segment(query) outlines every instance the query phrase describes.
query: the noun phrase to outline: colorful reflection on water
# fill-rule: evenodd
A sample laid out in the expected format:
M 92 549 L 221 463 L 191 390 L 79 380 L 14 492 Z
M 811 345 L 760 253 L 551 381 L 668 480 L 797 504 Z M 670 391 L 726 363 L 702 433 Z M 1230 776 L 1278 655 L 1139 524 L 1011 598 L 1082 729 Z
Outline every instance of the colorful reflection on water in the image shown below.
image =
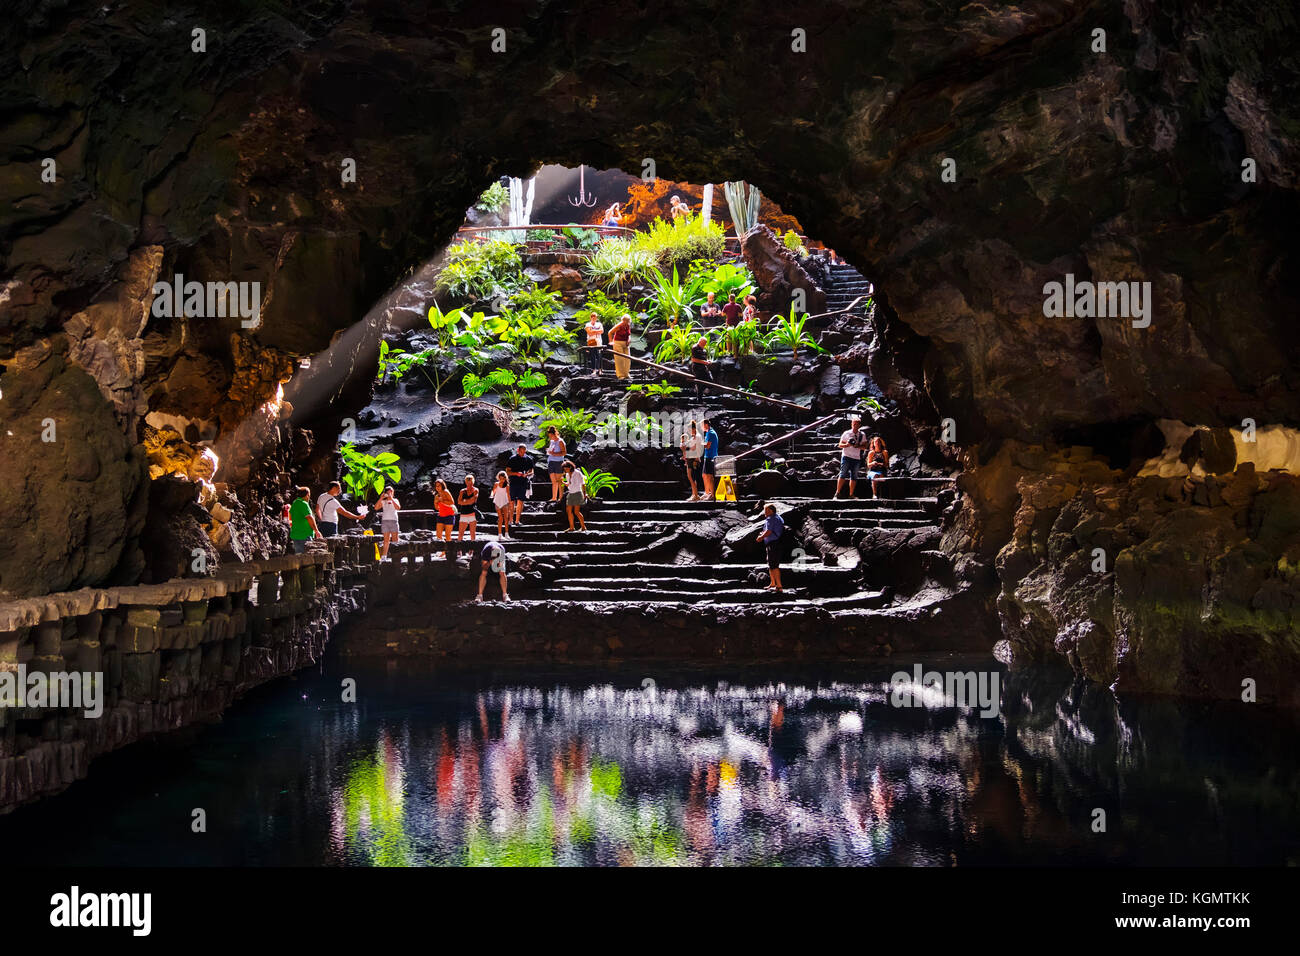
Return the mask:
M 1118 705 L 1106 691 L 1012 677 L 1004 682 L 1000 717 L 955 707 L 899 709 L 888 702 L 887 671 L 845 679 L 749 680 L 742 686 L 687 672 L 642 686 L 637 678 L 569 674 L 546 681 L 506 676 L 475 679 L 411 666 L 370 668 L 332 662 L 325 670 L 262 690 L 194 741 L 139 749 L 97 764 L 93 778 L 63 797 L 0 821 L 0 836 L 42 833 L 41 815 L 58 814 L 62 842 L 42 841 L 42 858 L 65 862 L 538 866 L 593 865 L 955 865 L 977 863 L 1295 863 L 1300 857 L 1300 778 L 1294 752 L 1295 714 L 1160 701 Z M 157 839 L 158 818 L 186 819 L 193 806 L 204 806 L 217 839 Z M 67 824 L 81 803 L 114 821 L 109 830 Z M 358 704 L 336 700 L 344 676 L 357 679 Z M 1107 810 L 1107 833 L 1093 832 L 1093 810 Z

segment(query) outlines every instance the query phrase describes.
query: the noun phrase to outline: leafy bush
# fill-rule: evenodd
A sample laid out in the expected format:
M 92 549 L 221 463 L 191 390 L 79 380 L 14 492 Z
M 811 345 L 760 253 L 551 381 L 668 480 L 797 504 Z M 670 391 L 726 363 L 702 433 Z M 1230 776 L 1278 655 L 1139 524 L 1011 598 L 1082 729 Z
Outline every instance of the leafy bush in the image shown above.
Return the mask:
M 492 320 L 490 326 L 492 332 L 502 342 L 511 346 L 522 354 L 526 354 L 542 342 L 573 342 L 575 333 L 556 325 L 549 324 L 548 317 L 532 310 L 515 312 L 507 310 Z
M 530 369 L 522 374 L 519 379 L 518 384 L 521 389 L 529 390 L 547 387 L 548 381 L 545 375 L 539 371 Z
M 449 247 L 446 262 L 436 281 L 436 288 L 452 295 L 480 299 L 490 297 L 498 291 L 510 293 L 524 286 L 523 266 L 519 253 L 514 244 L 501 240 L 482 242 L 466 240 Z
M 560 230 L 561 235 L 569 248 L 586 250 L 596 248 L 600 241 L 600 235 L 597 229 L 581 227 L 575 224 L 571 225 Z
M 545 433 L 549 427 L 554 426 L 569 447 L 576 445 L 584 435 L 594 427 L 596 423 L 590 412 L 585 409 L 568 409 L 548 404 L 543 404 L 543 415 L 539 425 L 539 430 L 542 436 L 535 444 L 535 448 L 544 448 L 546 444 Z
M 387 484 L 399 482 L 402 476 L 401 470 L 397 463 L 400 459 L 396 453 L 387 452 L 372 456 L 360 451 L 352 443 L 342 443 L 339 449 L 344 468 L 343 483 L 354 496 L 359 496 L 364 503 L 371 488 L 377 494 L 381 493 Z
M 624 314 L 630 314 L 634 311 L 625 303 L 609 298 L 603 291 L 596 289 L 589 294 L 580 312 L 596 312 L 607 330 L 619 321 Z
M 483 192 L 475 203 L 475 208 L 488 212 L 495 212 L 499 211 L 509 204 L 509 193 L 499 181 L 494 183 Z
M 797 234 L 792 229 L 787 231 L 782 239 L 783 244 L 800 258 L 808 256 L 808 251 Z
M 715 259 L 723 252 L 725 245 L 725 234 L 722 225 L 712 220 L 706 224 L 701 216 L 687 216 L 683 215 L 669 222 L 659 218 L 650 223 L 647 231 L 638 233 L 632 241 L 635 248 L 650 253 L 661 268 L 665 270 L 675 265 L 684 270 L 696 259 Z
M 661 341 L 654 348 L 655 361 L 662 363 L 677 359 L 687 358 L 700 337 L 699 331 L 695 329 L 693 322 L 688 320 L 680 325 L 671 327 L 664 331 Z
M 520 290 L 511 296 L 511 302 L 517 312 L 527 312 L 533 318 L 549 319 L 557 313 L 561 306 L 561 297 L 559 293 L 545 288 L 536 283 L 532 288 Z
M 651 269 L 649 279 L 655 294 L 655 313 L 670 326 L 675 325 L 683 315 L 689 320 L 693 315 L 692 301 L 696 295 L 698 283 L 684 283 L 680 280 L 677 267 L 673 265 L 671 278 L 666 277 L 664 273 L 656 267 Z
M 502 407 L 512 410 L 516 410 L 523 406 L 526 400 L 525 395 L 520 391 L 516 389 L 507 389 L 502 392 L 500 396 L 500 403 Z
M 655 262 L 655 255 L 650 251 L 638 247 L 632 238 L 611 238 L 602 242 L 590 258 L 583 263 L 582 268 L 595 285 L 606 290 L 617 288 L 639 281 L 644 281 Z
M 693 304 L 698 306 L 707 301 L 707 293 L 711 292 L 715 293 L 716 303 L 720 306 L 726 302 L 729 294 L 735 293 L 737 300 L 743 302 L 744 298 L 754 292 L 757 287 L 753 276 L 747 266 L 728 263 L 718 265 L 710 261 L 692 263 L 690 278 L 695 284 Z
M 627 391 L 638 392 L 644 391 L 647 395 L 655 397 L 667 397 L 681 392 L 683 388 L 673 385 L 669 385 L 662 380 L 660 384 L 641 384 L 643 383 L 632 384 L 627 387 Z
M 594 469 L 584 473 L 584 482 L 586 494 L 591 497 L 595 497 L 602 491 L 607 490 L 611 492 L 615 491 L 621 482 L 621 479 L 609 472 L 598 469 Z
M 463 391 L 466 396 L 478 398 L 489 391 L 506 389 L 516 385 L 519 379 L 515 372 L 507 368 L 496 368 L 484 377 L 472 372 L 466 372 L 462 380 Z
M 425 364 L 437 354 L 438 350 L 433 348 L 425 349 L 418 352 L 407 352 L 396 346 L 392 346 L 386 341 L 381 340 L 379 350 L 377 380 L 383 382 L 390 374 L 394 382 L 400 381 L 412 368 L 420 368 L 422 372 Z M 427 372 L 423 374 L 428 378 Z

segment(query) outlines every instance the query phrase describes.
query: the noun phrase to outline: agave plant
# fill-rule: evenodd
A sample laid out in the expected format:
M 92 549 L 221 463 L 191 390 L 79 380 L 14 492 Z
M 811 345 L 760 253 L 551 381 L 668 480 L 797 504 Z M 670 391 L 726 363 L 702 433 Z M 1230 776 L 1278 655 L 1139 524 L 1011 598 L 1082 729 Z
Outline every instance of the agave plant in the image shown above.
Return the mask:
M 757 187 L 751 186 L 742 181 L 724 183 L 724 188 L 737 239 L 741 239 L 758 223 L 761 194 Z
M 824 351 L 806 330 L 807 314 L 796 316 L 793 304 L 788 316 L 780 317 L 766 337 L 766 344 L 769 348 L 773 346 L 791 348 L 793 358 L 797 359 L 798 351 L 801 347 L 820 352 Z

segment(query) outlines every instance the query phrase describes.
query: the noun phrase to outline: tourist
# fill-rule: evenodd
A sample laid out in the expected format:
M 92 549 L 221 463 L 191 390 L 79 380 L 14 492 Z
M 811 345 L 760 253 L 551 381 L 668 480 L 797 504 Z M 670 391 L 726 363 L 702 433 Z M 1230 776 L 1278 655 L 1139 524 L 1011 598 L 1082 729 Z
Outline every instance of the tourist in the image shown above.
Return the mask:
M 357 520 L 362 520 L 364 516 L 360 513 L 354 514 L 344 509 L 338 497 L 342 490 L 339 482 L 335 481 L 330 484 L 327 491 L 321 494 L 317 499 L 316 514 L 318 521 L 318 528 L 324 537 L 335 537 L 338 533 L 338 516 L 342 516 Z
M 392 486 L 388 486 L 381 495 L 377 505 L 381 512 L 381 522 L 380 526 L 382 537 L 381 561 L 387 561 L 390 545 L 399 542 L 400 536 L 398 513 L 401 507 Z
M 507 589 L 507 566 L 505 546 L 499 542 L 488 542 L 480 553 L 481 570 L 479 580 L 476 602 L 482 602 L 489 568 L 498 572 L 503 601 L 510 601 Z
M 562 487 L 564 480 L 563 467 L 565 462 L 567 450 L 566 445 L 555 426 L 549 426 L 546 431 L 546 440 L 547 470 L 552 489 L 551 503 L 557 502 L 561 499 L 563 492 Z
M 716 302 L 716 293 L 712 291 L 707 293 L 707 299 L 705 304 L 701 308 L 700 314 L 702 319 L 709 320 L 721 321 L 723 314 L 722 310 Z M 709 327 L 706 320 L 705 328 Z
M 690 218 L 691 214 L 689 206 L 676 195 L 673 195 L 670 200 L 670 215 L 671 219 L 675 220 L 683 216 Z
M 601 371 L 601 359 L 602 337 L 604 329 L 598 314 L 593 310 L 589 315 L 589 319 L 585 326 L 587 346 L 586 354 L 587 366 L 595 375 L 599 375 Z
M 867 443 L 867 434 L 860 429 L 861 419 L 857 415 L 850 417 L 850 429 L 844 432 L 839 441 L 841 452 L 840 470 L 833 499 L 839 499 L 847 479 L 849 485 L 849 498 L 854 497 L 856 493 L 856 484 L 861 464 L 862 455 Z
M 871 482 L 873 497 L 880 498 L 880 479 L 887 475 L 889 464 L 889 456 L 883 439 L 879 435 L 871 437 L 867 458 L 867 477 Z
M 714 496 L 714 485 L 716 474 L 716 460 L 718 456 L 720 442 L 717 433 L 711 429 L 710 422 L 705 419 L 700 422 L 703 429 L 702 476 L 705 492 L 703 500 L 711 500 Z
M 290 524 L 290 537 L 293 551 L 297 554 L 305 553 L 307 540 L 323 537 L 312 513 L 310 501 L 310 487 L 300 486 L 297 490 L 297 496 L 289 508 Z
M 436 479 L 434 485 L 434 503 L 436 515 L 435 532 L 435 540 L 450 542 L 452 529 L 456 521 L 456 510 L 455 501 L 446 484 L 442 479 Z M 445 558 L 447 550 L 443 551 Z
M 745 298 L 745 306 L 742 313 L 741 321 L 757 320 L 757 312 L 756 297 L 751 294 Z
M 628 379 L 630 370 L 629 348 L 631 331 L 631 315 L 625 313 L 610 331 L 608 337 L 609 342 L 614 350 L 614 362 L 616 376 L 622 380 Z
M 530 456 L 526 445 L 519 444 L 515 454 L 506 461 L 506 469 L 509 476 L 509 490 L 513 512 L 512 523 L 521 524 L 525 499 L 531 497 L 536 461 Z
M 687 424 L 680 442 L 684 464 L 691 490 L 691 494 L 687 501 L 695 501 L 700 499 L 701 458 L 703 451 L 703 440 L 698 430 L 695 420 L 690 420 Z
M 574 521 L 576 517 L 582 531 L 587 531 L 581 508 L 586 499 L 584 474 L 570 461 L 565 461 L 562 465 L 567 486 L 566 512 L 568 519 L 568 531 L 574 531 Z
M 466 526 L 470 530 L 470 541 L 476 540 L 477 511 L 476 506 L 479 494 L 473 474 L 467 474 L 464 479 L 464 485 L 457 495 L 457 509 L 459 514 L 458 523 L 457 540 L 462 542 Z
M 695 378 L 694 386 L 697 399 L 702 400 L 705 392 L 706 384 L 713 382 L 710 367 L 711 363 L 708 357 L 707 338 L 701 335 L 692 349 L 690 361 L 692 374 Z
M 769 503 L 764 508 L 765 519 L 763 532 L 756 538 L 758 542 L 765 544 L 770 583 L 765 589 L 774 590 L 779 593 L 783 590 L 781 579 L 778 542 L 784 531 L 784 523 L 773 504 Z
M 499 471 L 491 491 L 491 498 L 497 514 L 497 520 L 498 536 L 503 537 L 509 537 L 511 501 L 508 478 L 505 471 Z
M 602 226 L 607 227 L 615 227 L 619 226 L 621 217 L 621 204 L 616 202 L 606 208 L 602 221 Z
M 728 302 L 721 307 L 726 328 L 727 351 L 732 354 L 737 354 L 738 350 L 734 332 L 734 328 L 739 324 L 742 313 L 742 309 L 735 299 L 735 293 L 728 293 Z

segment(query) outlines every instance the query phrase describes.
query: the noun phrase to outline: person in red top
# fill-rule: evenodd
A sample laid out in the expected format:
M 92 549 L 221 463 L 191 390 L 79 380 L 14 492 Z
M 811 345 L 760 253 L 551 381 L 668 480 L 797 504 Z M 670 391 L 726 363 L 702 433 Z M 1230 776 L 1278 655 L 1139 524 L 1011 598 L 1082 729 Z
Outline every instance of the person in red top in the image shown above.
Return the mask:
M 616 376 L 620 379 L 628 379 L 630 370 L 630 361 L 628 357 L 631 326 L 631 314 L 624 314 L 608 334 L 608 339 L 615 353 L 614 360 Z
M 729 293 L 727 303 L 722 306 L 721 310 L 725 318 L 725 325 L 730 329 L 738 325 L 742 314 L 742 308 L 735 300 L 735 293 Z M 726 332 L 729 353 L 736 354 L 737 346 L 732 333 Z
M 450 541 L 452 528 L 456 518 L 455 501 L 443 479 L 435 479 L 435 508 L 437 513 L 436 524 L 436 540 Z

